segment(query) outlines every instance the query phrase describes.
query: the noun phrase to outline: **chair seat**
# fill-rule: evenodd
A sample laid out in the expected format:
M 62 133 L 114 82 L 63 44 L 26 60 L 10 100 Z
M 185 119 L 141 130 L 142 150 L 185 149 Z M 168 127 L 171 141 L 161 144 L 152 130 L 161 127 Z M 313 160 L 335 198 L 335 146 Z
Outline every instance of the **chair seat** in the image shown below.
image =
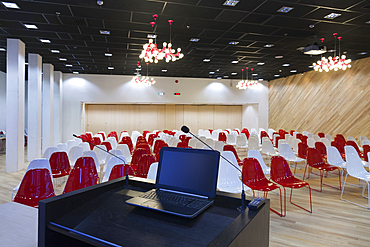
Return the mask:
M 294 176 L 290 176 L 274 181 L 276 182 L 284 187 L 295 188 L 300 188 L 310 185 L 306 182 L 296 178 Z
M 287 161 L 294 162 L 301 162 L 305 161 L 305 159 L 294 156 L 285 157 L 283 156 Z
M 266 191 L 271 191 L 279 188 L 279 186 L 274 183 L 267 180 L 259 180 L 261 181 L 256 181 L 252 183 L 247 183 L 245 184 L 253 190 Z
M 310 166 L 314 168 L 315 168 L 319 170 L 328 171 L 332 171 L 338 169 L 338 167 L 326 164 L 322 162 L 323 163 L 318 163 Z

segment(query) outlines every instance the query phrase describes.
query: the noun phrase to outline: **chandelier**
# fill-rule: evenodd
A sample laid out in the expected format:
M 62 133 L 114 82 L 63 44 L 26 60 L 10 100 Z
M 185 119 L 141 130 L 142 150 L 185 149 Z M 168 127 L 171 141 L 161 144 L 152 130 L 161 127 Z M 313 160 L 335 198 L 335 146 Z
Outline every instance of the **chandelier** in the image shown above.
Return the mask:
M 155 78 L 149 78 L 148 75 L 148 69 L 149 63 L 147 63 L 147 76 L 142 76 L 138 74 L 139 75 L 134 76 L 132 80 L 133 80 L 135 84 L 146 86 L 144 87 L 149 87 L 156 83 L 157 82 L 153 79 Z M 137 65 L 137 67 L 140 67 L 140 63 L 138 60 Z
M 247 79 L 245 80 L 243 80 L 243 73 L 244 69 L 242 69 L 242 80 L 238 82 L 239 83 L 235 86 L 239 89 L 242 90 L 244 90 L 248 88 L 252 88 L 254 87 L 259 83 L 255 80 L 253 80 L 253 75 L 251 75 L 251 80 L 248 80 L 248 67 L 246 67 L 247 75 Z M 251 72 L 253 73 L 253 68 L 251 68 Z
M 147 63 L 154 63 L 152 62 L 158 63 L 158 58 L 157 58 L 160 51 L 159 50 L 156 43 L 157 42 L 153 43 L 153 39 L 149 39 L 149 42 L 143 45 L 143 49 L 139 57 L 141 59 L 145 59 L 143 60 Z M 153 36 L 156 37 L 154 33 L 154 30 L 155 22 L 150 22 L 152 29 Z M 151 17 L 153 17 L 155 21 L 158 16 L 158 15 L 155 14 Z
M 323 71 L 327 72 L 331 70 L 337 71 L 341 69 L 342 70 L 346 70 L 347 68 L 351 68 L 351 59 L 346 59 L 345 55 L 340 56 L 340 42 L 342 38 L 343 37 L 337 37 L 337 32 L 333 34 L 335 40 L 334 53 L 334 57 L 331 57 L 331 56 L 327 58 L 323 57 L 315 63 L 313 63 L 314 69 L 316 71 L 322 72 Z M 336 56 L 336 39 L 340 40 L 339 41 L 339 46 L 338 44 L 339 49 L 338 56 Z M 324 39 L 322 37 L 321 41 L 323 42 Z
M 158 60 L 163 60 L 164 58 L 166 62 L 173 61 L 173 62 L 180 59 L 184 56 L 181 52 L 181 48 L 178 48 L 176 53 L 175 49 L 172 49 L 171 36 L 172 36 L 171 29 L 173 21 L 174 20 L 168 20 L 168 22 L 170 25 L 170 43 L 168 43 L 168 47 L 166 42 L 163 43 L 163 47 L 160 51 L 157 57 Z

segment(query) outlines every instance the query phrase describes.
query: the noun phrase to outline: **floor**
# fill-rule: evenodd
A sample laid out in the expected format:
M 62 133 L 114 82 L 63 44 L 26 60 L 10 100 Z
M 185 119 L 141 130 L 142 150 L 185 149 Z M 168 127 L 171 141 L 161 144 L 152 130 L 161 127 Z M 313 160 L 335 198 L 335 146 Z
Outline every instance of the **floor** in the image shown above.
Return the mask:
M 370 224 L 370 211 L 364 208 L 345 202 L 340 199 L 340 191 L 326 186 L 323 186 L 323 192 L 312 191 L 313 213 L 311 214 L 287 202 L 287 216 L 282 218 L 271 211 L 270 230 L 270 246 L 282 246 L 286 247 L 295 246 L 360 246 L 369 246 L 370 240 L 369 228 Z M 0 153 L 0 204 L 0 208 L 10 202 L 12 189 L 21 181 L 26 169 L 15 173 L 5 173 L 5 155 Z M 346 186 L 344 197 L 362 204 L 367 205 L 367 200 L 361 196 L 361 189 L 353 186 Z M 308 208 L 308 189 L 304 188 L 294 190 L 293 201 Z M 279 209 L 279 195 L 275 193 L 269 193 L 268 197 L 271 199 L 271 207 L 275 209 Z M 0 229 L 0 246 L 13 237 L 4 233 L 4 223 L 2 223 Z M 338 186 L 338 176 L 335 174 L 328 174 L 325 182 L 332 185 Z M 318 188 L 319 184 L 319 179 L 316 175 L 311 175 L 308 181 L 313 188 Z M 298 178 L 302 178 L 304 165 L 302 163 L 296 174 Z M 237 149 L 239 155 L 243 159 L 246 155 L 246 149 Z M 61 194 L 63 190 L 63 185 L 55 188 L 56 194 Z M 28 242 L 18 246 L 36 246 L 36 242 L 34 243 Z M 13 212 L 9 213 L 20 216 L 28 213 L 24 209 L 20 214 Z M 351 178 L 348 181 L 353 184 L 359 184 L 358 180 Z M 18 231 L 21 235 L 23 230 L 14 227 L 13 231 Z M 33 237 L 32 229 L 36 229 L 35 225 L 27 235 Z M 30 220 L 28 223 L 32 225 L 32 212 L 29 215 Z M 266 164 L 269 164 L 269 159 L 264 156 Z M 290 195 L 290 190 L 287 190 L 287 194 Z M 9 229 L 8 224 L 5 228 Z

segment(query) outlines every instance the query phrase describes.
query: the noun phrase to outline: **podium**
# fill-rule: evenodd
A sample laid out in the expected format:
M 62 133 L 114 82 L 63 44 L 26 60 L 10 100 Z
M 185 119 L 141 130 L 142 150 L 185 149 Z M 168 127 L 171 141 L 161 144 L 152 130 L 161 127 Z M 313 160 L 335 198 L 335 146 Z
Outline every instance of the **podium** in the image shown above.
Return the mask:
M 39 202 L 38 246 L 45 246 L 182 246 L 260 246 L 258 247 L 269 246 L 270 201 L 268 200 L 258 211 L 252 211 L 248 209 L 241 213 L 236 208 L 241 205 L 240 195 L 221 192 L 217 192 L 214 204 L 209 208 L 193 219 L 184 218 L 160 212 L 132 206 L 125 203 L 126 200 L 139 195 L 155 187 L 154 183 L 142 178 L 131 177 L 129 182 L 130 186 L 125 188 L 125 178 L 121 178 L 44 200 Z M 248 196 L 246 204 L 254 198 Z

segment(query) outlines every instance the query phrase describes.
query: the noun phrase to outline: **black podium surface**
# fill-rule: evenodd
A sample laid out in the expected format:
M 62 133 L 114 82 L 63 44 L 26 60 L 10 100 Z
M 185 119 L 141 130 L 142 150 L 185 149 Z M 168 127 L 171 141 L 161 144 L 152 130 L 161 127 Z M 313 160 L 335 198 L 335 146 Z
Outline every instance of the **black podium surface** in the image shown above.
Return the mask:
M 257 211 L 251 211 L 247 209 L 242 214 L 235 209 L 241 204 L 239 196 L 235 194 L 217 192 L 214 205 L 193 219 L 184 218 L 126 204 L 125 201 L 155 187 L 154 184 L 144 179 L 136 178 L 130 179 L 130 187 L 126 189 L 124 177 L 110 182 L 100 184 L 52 198 L 40 201 L 39 206 L 39 229 L 38 242 L 39 246 L 269 246 L 269 232 L 270 204 L 269 200 Z

